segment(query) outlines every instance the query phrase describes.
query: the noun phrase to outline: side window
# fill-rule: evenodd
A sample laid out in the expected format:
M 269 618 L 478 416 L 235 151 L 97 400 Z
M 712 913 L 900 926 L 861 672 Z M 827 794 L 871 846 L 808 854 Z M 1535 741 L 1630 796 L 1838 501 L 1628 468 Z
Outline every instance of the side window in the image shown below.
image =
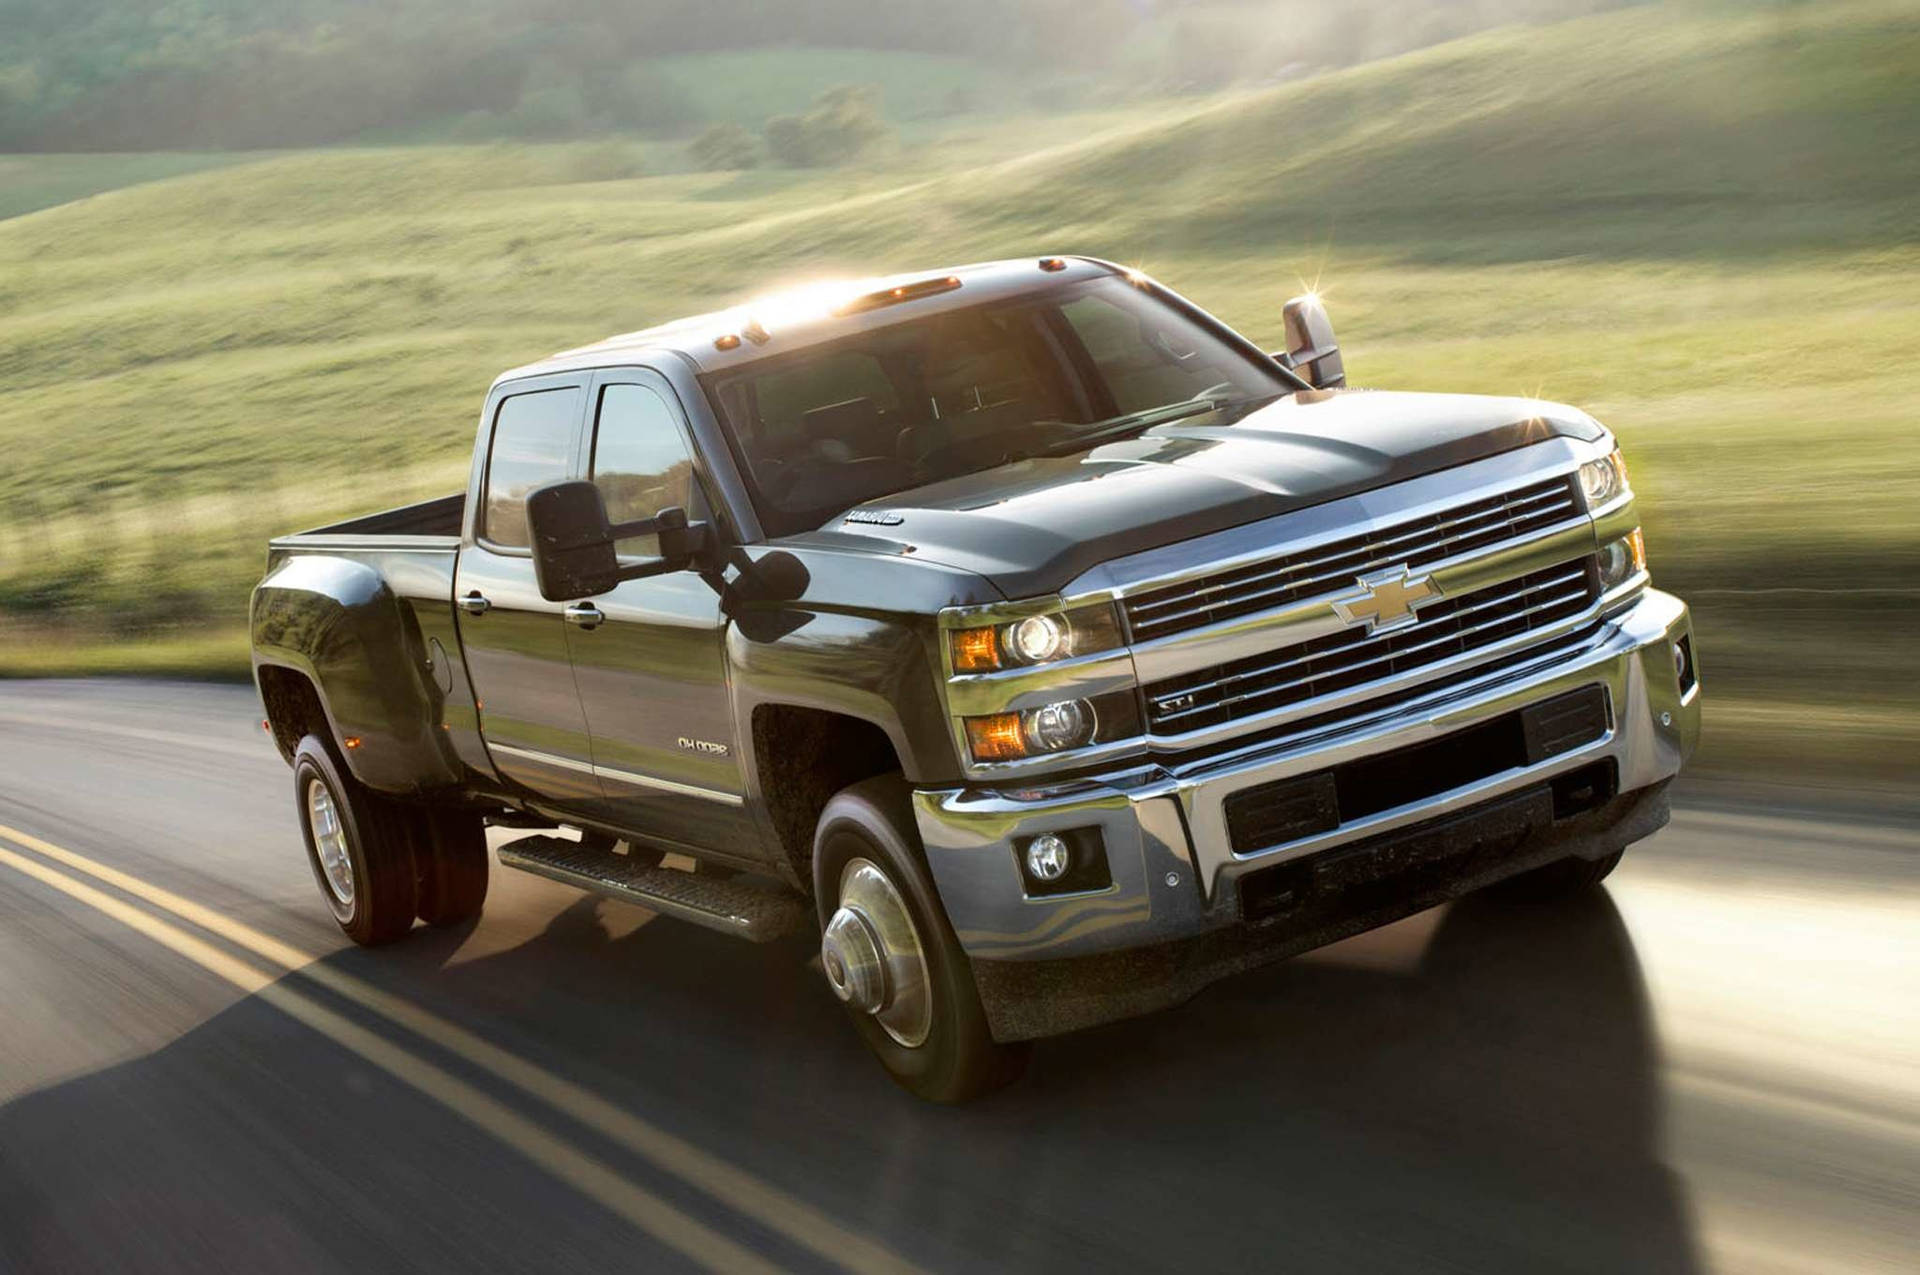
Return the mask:
M 693 471 L 692 460 L 674 410 L 655 390 L 638 384 L 611 384 L 602 389 L 595 434 L 591 475 L 601 492 L 610 522 L 617 523 L 648 518 L 671 505 L 685 508 L 690 519 L 701 519 L 706 512 Z M 658 551 L 657 537 L 647 536 L 619 541 L 616 551 L 623 556 L 656 556 Z
M 499 546 L 524 548 L 530 544 L 524 505 L 525 496 L 536 487 L 567 478 L 581 391 L 573 386 L 514 395 L 503 400 L 497 411 L 487 464 L 479 535 L 486 540 Z

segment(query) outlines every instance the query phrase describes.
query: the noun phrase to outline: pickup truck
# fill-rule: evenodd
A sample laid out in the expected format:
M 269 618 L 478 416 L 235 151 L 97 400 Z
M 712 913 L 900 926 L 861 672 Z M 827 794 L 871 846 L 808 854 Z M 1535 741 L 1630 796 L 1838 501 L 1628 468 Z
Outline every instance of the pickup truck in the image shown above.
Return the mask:
M 1518 900 L 1590 888 L 1668 816 L 1666 789 L 1699 737 L 1699 680 L 1688 608 L 1651 585 L 1629 475 L 1611 434 L 1581 410 L 1535 399 L 1351 390 L 1325 309 L 1311 294 L 1286 304 L 1284 351 L 1267 352 L 1153 279 L 1094 258 L 1045 257 L 804 288 L 565 352 L 499 376 L 485 398 L 466 493 L 274 540 L 250 609 L 253 664 L 269 730 L 294 773 L 297 812 L 317 884 L 344 931 L 366 945 L 477 917 L 497 862 L 757 942 L 800 935 L 858 1032 L 894 1079 L 923 1098 L 958 1102 L 1017 1076 L 1033 1039 L 1177 1004 L 1215 980 L 1491 886 Z

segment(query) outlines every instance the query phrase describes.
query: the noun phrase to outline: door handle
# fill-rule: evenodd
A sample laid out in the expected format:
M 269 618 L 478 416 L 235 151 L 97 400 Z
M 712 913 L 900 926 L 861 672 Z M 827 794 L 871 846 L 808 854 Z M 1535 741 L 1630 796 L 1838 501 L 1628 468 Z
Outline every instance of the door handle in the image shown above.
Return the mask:
M 603 613 L 590 601 L 567 606 L 562 613 L 566 622 L 584 629 L 592 629 L 598 626 L 605 618 Z
M 479 616 L 485 614 L 491 607 L 491 601 L 477 591 L 471 591 L 459 600 L 459 605 L 468 615 Z

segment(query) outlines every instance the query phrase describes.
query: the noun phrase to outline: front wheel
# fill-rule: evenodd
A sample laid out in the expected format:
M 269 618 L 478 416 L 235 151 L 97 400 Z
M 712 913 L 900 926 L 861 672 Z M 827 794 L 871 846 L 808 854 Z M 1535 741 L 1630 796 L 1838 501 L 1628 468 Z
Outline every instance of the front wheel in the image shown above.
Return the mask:
M 813 868 L 816 902 L 823 931 L 821 960 L 829 983 L 868 1046 L 896 1082 L 922 1098 L 945 1103 L 962 1102 L 1008 1083 L 1020 1075 L 1031 1052 L 1028 1044 L 1002 1045 L 992 1040 L 969 963 L 952 930 L 921 858 L 904 781 L 898 776 L 885 776 L 853 785 L 830 799 L 817 824 Z
M 313 873 L 338 924 L 357 943 L 370 946 L 394 941 L 411 928 L 419 901 L 408 808 L 364 787 L 338 763 L 321 737 L 309 733 L 297 744 L 292 765 L 297 809 Z

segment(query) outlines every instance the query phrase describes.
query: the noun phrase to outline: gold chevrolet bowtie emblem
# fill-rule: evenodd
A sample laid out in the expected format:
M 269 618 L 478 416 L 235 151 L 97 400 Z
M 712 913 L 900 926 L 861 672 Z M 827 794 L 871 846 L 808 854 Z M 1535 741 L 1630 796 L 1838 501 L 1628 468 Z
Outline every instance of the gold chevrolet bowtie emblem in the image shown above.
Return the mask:
M 1441 598 L 1441 590 L 1428 575 L 1411 576 L 1408 565 L 1402 564 L 1357 578 L 1356 590 L 1331 599 L 1331 607 L 1347 625 L 1364 625 L 1369 633 L 1399 628 L 1416 622 L 1416 608 Z

